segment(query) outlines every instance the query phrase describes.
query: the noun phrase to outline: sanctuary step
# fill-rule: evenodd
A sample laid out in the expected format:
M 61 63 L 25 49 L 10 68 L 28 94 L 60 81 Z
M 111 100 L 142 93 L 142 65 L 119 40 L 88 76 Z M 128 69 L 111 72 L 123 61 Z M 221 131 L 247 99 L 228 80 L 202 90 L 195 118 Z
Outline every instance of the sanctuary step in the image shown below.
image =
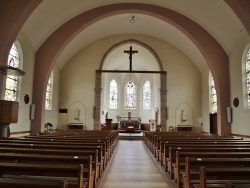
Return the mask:
M 142 131 L 139 133 L 121 133 L 120 131 L 119 136 L 119 140 L 143 140 L 143 135 Z

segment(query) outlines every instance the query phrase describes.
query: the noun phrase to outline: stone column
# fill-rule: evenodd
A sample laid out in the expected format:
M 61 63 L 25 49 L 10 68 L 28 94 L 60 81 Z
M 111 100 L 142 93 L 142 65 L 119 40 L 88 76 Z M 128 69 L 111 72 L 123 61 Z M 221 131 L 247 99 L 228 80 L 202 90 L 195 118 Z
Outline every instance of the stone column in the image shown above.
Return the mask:
M 167 131 L 167 116 L 166 112 L 167 100 L 167 85 L 166 87 L 167 83 L 166 72 L 162 73 L 161 72 L 160 78 L 161 88 L 159 89 L 160 95 L 160 100 L 161 108 L 160 106 L 161 118 L 161 131 Z
M 101 85 L 101 81 L 102 73 L 97 71 L 96 71 L 95 88 L 95 100 L 94 113 L 93 111 L 94 115 L 94 130 L 100 130 L 100 113 L 101 97 L 101 92 L 102 90 Z

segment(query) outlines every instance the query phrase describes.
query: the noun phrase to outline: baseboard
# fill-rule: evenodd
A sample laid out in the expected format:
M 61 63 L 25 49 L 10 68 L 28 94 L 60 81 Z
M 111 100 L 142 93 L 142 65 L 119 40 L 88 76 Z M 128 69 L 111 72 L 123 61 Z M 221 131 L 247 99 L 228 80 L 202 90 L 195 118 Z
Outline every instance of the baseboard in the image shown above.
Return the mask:
M 232 136 L 235 136 L 245 138 L 250 138 L 250 136 L 248 135 L 244 135 L 231 133 Z

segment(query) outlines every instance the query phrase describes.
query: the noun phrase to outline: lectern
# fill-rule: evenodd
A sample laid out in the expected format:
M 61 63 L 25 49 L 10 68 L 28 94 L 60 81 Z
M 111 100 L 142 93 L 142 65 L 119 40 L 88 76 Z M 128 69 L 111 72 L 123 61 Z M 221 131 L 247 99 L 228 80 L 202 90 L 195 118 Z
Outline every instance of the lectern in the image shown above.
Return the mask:
M 107 130 L 111 130 L 111 127 L 112 119 L 106 119 L 106 128 Z
M 12 123 L 17 123 L 18 119 L 18 113 L 19 103 L 16 101 L 12 101 L 0 100 L 0 130 L 1 134 L 0 137 L 7 137 L 7 132 L 8 126 Z

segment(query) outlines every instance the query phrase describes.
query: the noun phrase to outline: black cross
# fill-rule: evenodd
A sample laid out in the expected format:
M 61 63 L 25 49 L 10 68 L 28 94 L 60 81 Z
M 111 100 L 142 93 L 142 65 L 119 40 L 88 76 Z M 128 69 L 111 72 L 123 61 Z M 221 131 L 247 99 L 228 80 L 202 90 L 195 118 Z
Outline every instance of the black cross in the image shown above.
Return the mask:
M 125 50 L 124 53 L 128 53 L 129 54 L 130 64 L 130 71 L 132 71 L 132 56 L 134 53 L 138 53 L 138 51 L 134 51 L 132 50 L 132 46 L 130 46 L 130 50 Z

